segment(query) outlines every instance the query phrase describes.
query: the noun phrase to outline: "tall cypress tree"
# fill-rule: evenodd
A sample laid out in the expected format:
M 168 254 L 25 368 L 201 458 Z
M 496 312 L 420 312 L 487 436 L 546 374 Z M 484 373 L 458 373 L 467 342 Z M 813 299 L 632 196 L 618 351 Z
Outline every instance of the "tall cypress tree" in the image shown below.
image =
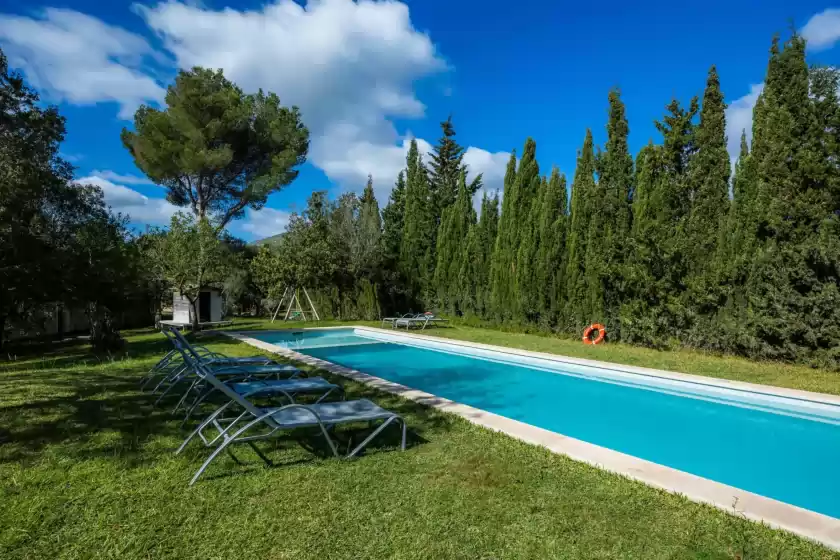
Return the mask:
M 727 149 L 727 140 L 725 130 L 725 102 L 716 68 L 712 66 L 709 71 L 696 136 L 696 155 L 692 162 L 691 207 L 687 232 L 689 245 L 692 250 L 692 266 L 699 265 L 700 270 L 695 270 L 696 275 L 702 274 L 703 264 L 710 262 L 710 258 L 715 254 L 719 227 L 729 208 L 729 196 L 730 161 Z
M 536 143 L 529 137 L 523 150 L 523 156 L 518 169 L 515 206 L 516 220 L 516 234 L 514 242 L 515 252 L 513 283 L 514 294 L 509 303 L 511 314 L 518 320 L 535 321 L 538 317 L 538 289 L 536 285 L 536 259 L 540 243 L 538 222 L 542 192 L 547 186 L 547 180 L 539 175 L 539 166 L 536 160 Z
M 410 288 L 413 299 L 427 303 L 434 265 L 432 244 L 434 224 L 434 218 L 431 212 L 431 198 L 426 170 L 421 160 L 416 141 L 412 139 L 407 157 L 404 225 L 400 253 L 400 268 Z
M 575 175 L 572 186 L 571 213 L 565 264 L 566 295 L 568 327 L 576 331 L 591 320 L 591 316 L 587 303 L 586 256 L 590 217 L 593 211 L 593 198 L 596 194 L 595 169 L 595 160 L 591 130 L 587 129 L 584 143 L 578 154 Z
M 475 223 L 475 213 L 466 181 L 466 171 L 461 171 L 456 199 L 445 211 L 437 241 L 437 263 L 434 276 L 434 282 L 439 304 L 450 313 L 459 313 L 463 311 L 463 303 L 467 299 L 468 283 L 460 275 L 462 265 L 467 247 L 465 243 L 471 228 Z
M 718 250 L 725 251 L 718 243 L 725 239 L 722 229 L 726 224 L 730 206 L 729 193 L 730 164 L 725 129 L 725 104 L 716 68 L 712 65 L 708 74 L 696 137 L 696 154 L 691 162 L 690 177 L 690 193 L 691 205 L 686 230 L 688 272 L 686 297 L 693 329 L 708 329 L 708 322 L 702 318 L 713 313 L 721 305 L 722 289 L 722 279 L 726 276 L 717 256 Z
M 535 283 L 536 299 L 540 322 L 547 326 L 553 326 L 557 321 L 561 299 L 557 296 L 565 289 L 564 280 L 565 267 L 563 261 L 566 239 L 568 202 L 565 176 L 559 173 L 558 167 L 554 167 L 547 184 L 543 190 L 539 206 L 539 214 L 537 222 L 539 245 L 535 261 Z
M 504 320 L 510 318 L 510 310 L 508 303 L 512 296 L 513 264 L 514 258 L 513 245 L 516 234 L 515 205 L 517 182 L 517 160 L 515 150 L 511 152 L 504 179 L 504 184 L 501 215 L 499 221 L 497 236 L 493 251 L 491 263 L 491 305 L 494 315 L 497 319 Z
M 623 263 L 631 220 L 630 204 L 633 190 L 633 159 L 629 152 L 628 144 L 629 128 L 619 90 L 615 89 L 609 93 L 609 116 L 607 126 L 608 137 L 604 152 L 597 157 L 596 166 L 599 176 L 596 201 L 598 210 L 591 216 L 587 245 L 587 275 L 589 279 L 589 304 L 593 319 L 605 322 L 609 331 L 617 333 L 619 325 L 618 318 L 623 288 Z
M 492 255 L 497 236 L 499 216 L 499 205 L 498 192 L 490 198 L 485 191 L 482 198 L 480 220 L 471 227 L 467 238 L 466 249 L 461 262 L 460 275 L 465 285 L 463 302 L 462 302 L 464 314 L 485 318 L 490 318 L 490 288 L 489 284 Z
M 743 350 L 767 357 L 797 359 L 816 353 L 831 357 L 832 340 L 839 334 L 837 250 L 837 209 L 831 197 L 834 155 L 828 139 L 833 111 L 825 112 L 820 102 L 825 95 L 834 95 L 829 87 L 819 91 L 819 97 L 811 95 L 811 76 L 805 60 L 805 41 L 794 33 L 781 51 L 774 40 L 763 97 L 762 134 L 754 146 L 757 195 L 752 211 L 756 218 L 756 246 L 746 290 L 751 311 L 740 342 Z
M 405 194 L 406 188 L 404 171 L 400 171 L 393 189 L 390 195 L 388 203 L 382 213 L 383 229 L 382 243 L 383 247 L 383 265 L 386 270 L 395 271 L 398 265 L 404 225 L 405 207 Z
M 356 232 L 358 239 L 353 245 L 354 249 L 358 254 L 353 256 L 353 260 L 362 263 L 362 268 L 366 274 L 374 283 L 378 281 L 379 272 L 381 268 L 382 246 L 381 242 L 382 230 L 382 222 L 378 202 L 374 193 L 372 176 L 368 175 L 368 180 L 359 203 L 358 225 Z
M 666 192 L 663 182 L 667 180 L 660 147 L 654 145 L 652 139 L 640 152 L 637 157 L 635 169 L 636 173 L 633 206 L 633 220 L 630 239 L 633 250 L 629 253 L 624 269 L 626 284 L 626 298 L 621 307 L 622 339 L 632 342 L 653 343 L 660 334 L 660 325 L 657 317 L 667 269 L 666 247 L 662 246 L 663 235 L 667 235 L 667 217 L 664 213 L 663 196 Z

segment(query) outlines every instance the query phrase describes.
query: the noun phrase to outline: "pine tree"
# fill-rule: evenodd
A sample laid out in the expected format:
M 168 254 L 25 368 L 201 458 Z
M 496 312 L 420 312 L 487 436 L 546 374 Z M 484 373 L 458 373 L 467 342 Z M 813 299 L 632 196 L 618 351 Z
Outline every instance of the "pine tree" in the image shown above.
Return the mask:
M 565 275 L 567 311 L 565 315 L 568 319 L 570 329 L 576 331 L 591 320 L 591 315 L 587 303 L 587 293 L 586 260 L 589 223 L 593 210 L 592 200 L 595 195 L 596 184 L 594 176 L 595 170 L 595 159 L 593 149 L 593 142 L 591 130 L 587 130 L 583 146 L 578 154 L 576 170 L 572 186 L 571 212 L 565 263 L 566 271 Z
M 491 293 L 489 284 L 491 268 L 491 260 L 497 236 L 499 216 L 499 205 L 498 192 L 490 198 L 485 191 L 482 199 L 480 220 L 470 228 L 470 232 L 467 239 L 467 248 L 461 264 L 460 276 L 464 281 L 466 286 L 463 310 L 465 314 L 485 318 L 491 318 L 490 297 Z
M 493 251 L 491 263 L 491 306 L 495 317 L 500 320 L 510 319 L 510 308 L 508 303 L 512 297 L 513 263 L 515 256 L 513 246 L 516 233 L 515 210 L 517 166 L 516 152 L 512 151 L 505 173 L 501 215 L 499 221 L 497 236 Z
M 447 120 L 440 123 L 442 134 L 437 144 L 429 154 L 428 177 L 430 196 L 430 210 L 434 224 L 432 235 L 432 246 L 436 248 L 436 236 L 441 224 L 445 210 L 455 202 L 460 174 L 468 172 L 467 167 L 463 162 L 465 150 L 454 138 L 456 134 L 450 115 Z M 468 190 L 471 195 L 475 194 L 481 187 L 483 183 L 481 173 L 468 183 Z
M 456 199 L 445 211 L 437 241 L 437 264 L 435 269 L 434 284 L 437 294 L 438 301 L 443 308 L 451 313 L 460 313 L 463 309 L 462 304 L 467 297 L 468 285 L 460 275 L 461 269 L 466 253 L 465 241 L 475 221 L 475 213 L 466 181 L 466 171 L 461 171 Z
M 434 256 L 432 244 L 434 225 L 430 202 L 431 198 L 426 170 L 419 155 L 416 140 L 412 139 L 407 157 L 404 224 L 400 253 L 400 269 L 410 288 L 412 298 L 422 303 L 429 302 L 430 290 L 434 264 Z

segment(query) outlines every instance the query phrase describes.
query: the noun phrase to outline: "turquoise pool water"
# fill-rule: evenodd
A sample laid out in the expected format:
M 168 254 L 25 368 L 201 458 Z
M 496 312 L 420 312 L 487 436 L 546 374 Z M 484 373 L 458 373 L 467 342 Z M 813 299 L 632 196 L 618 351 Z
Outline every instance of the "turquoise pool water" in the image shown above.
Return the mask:
M 345 345 L 366 344 L 377 342 L 371 339 L 356 335 L 352 329 L 329 329 L 311 330 L 300 330 L 280 331 L 261 333 L 252 333 L 251 337 L 283 347 L 296 350 L 301 350 L 311 348 L 328 347 Z
M 374 341 L 345 330 L 311 336 L 311 346 L 298 348 L 300 352 L 487 411 L 818 512 L 840 518 L 840 424 L 686 397 L 649 389 L 599 381 L 583 377 L 412 346 Z M 254 338 L 275 343 L 274 334 L 253 333 Z M 301 338 L 310 339 L 310 330 Z

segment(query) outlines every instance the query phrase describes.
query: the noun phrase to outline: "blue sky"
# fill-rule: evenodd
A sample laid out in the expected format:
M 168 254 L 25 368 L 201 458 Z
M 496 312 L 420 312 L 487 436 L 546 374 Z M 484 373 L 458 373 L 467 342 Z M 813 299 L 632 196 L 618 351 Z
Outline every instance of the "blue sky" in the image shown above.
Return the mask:
M 761 87 L 771 35 L 787 30 L 791 22 L 809 38 L 811 63 L 840 64 L 840 9 L 821 1 L 706 2 L 699 5 L 659 1 L 635 3 L 609 1 L 596 3 L 452 1 L 428 0 L 407 3 L 337 0 L 256 2 L 219 1 L 143 3 L 89 0 L 24 3 L 0 0 L 0 46 L 48 102 L 57 103 L 68 120 L 68 137 L 61 151 L 78 167 L 77 178 L 100 185 L 113 209 L 129 213 L 134 223 L 165 224 L 174 209 L 163 200 L 164 189 L 145 182 L 118 138 L 139 103 L 157 104 L 178 68 L 198 65 L 220 68 L 247 91 L 260 87 L 278 93 L 285 104 L 299 104 L 313 135 L 309 160 L 296 183 L 271 197 L 267 208 L 229 226 L 232 232 L 249 240 L 280 232 L 291 211 L 302 208 L 313 189 L 360 190 L 371 172 L 382 206 L 403 162 L 407 139 L 415 135 L 423 146 L 439 137 L 438 123 L 452 113 L 461 144 L 469 147 L 466 159 L 473 171 L 485 173 L 488 188 L 499 188 L 510 149 L 520 149 L 526 137 L 534 136 L 543 173 L 556 164 L 572 179 L 576 152 L 589 126 L 600 144 L 604 142 L 608 89 L 619 86 L 626 103 L 634 152 L 657 134 L 653 123 L 673 96 L 686 103 L 692 95 L 701 95 L 708 66 L 717 64 L 728 103 L 730 141 L 735 146 L 742 127 L 750 127 L 751 107 Z

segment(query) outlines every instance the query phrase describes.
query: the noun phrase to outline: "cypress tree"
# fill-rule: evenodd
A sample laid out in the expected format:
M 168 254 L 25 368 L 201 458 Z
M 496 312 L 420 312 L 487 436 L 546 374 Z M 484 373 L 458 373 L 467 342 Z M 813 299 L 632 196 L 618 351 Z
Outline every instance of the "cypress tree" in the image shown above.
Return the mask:
M 515 210 L 517 165 L 516 152 L 512 151 L 505 173 L 501 215 L 499 221 L 497 236 L 492 256 L 491 267 L 491 306 L 496 319 L 503 320 L 510 318 L 510 309 L 507 304 L 512 297 L 513 265 L 514 254 L 512 249 L 515 237 Z
M 459 184 L 455 201 L 444 211 L 444 215 L 437 241 L 437 263 L 434 275 L 434 284 L 440 305 L 450 313 L 459 313 L 463 310 L 462 305 L 467 296 L 468 284 L 460 275 L 463 261 L 465 257 L 466 246 L 465 242 L 475 221 L 475 214 L 466 182 L 466 173 L 464 169 L 460 175 Z
M 628 144 L 629 128 L 619 90 L 615 89 L 609 93 L 609 116 L 607 126 L 608 137 L 604 152 L 597 157 L 596 164 L 599 178 L 596 191 L 598 197 L 593 200 L 597 209 L 590 218 L 590 227 L 588 233 L 586 265 L 589 282 L 589 307 L 593 319 L 606 323 L 608 330 L 618 335 L 618 318 L 623 289 L 623 262 L 631 221 L 630 205 L 633 191 L 633 159 L 629 152 Z
M 460 275 L 466 285 L 464 305 L 464 313 L 484 318 L 489 318 L 491 314 L 490 305 L 490 285 L 491 260 L 497 236 L 499 217 L 499 205 L 498 192 L 490 198 L 485 191 L 482 198 L 481 213 L 479 221 L 471 227 L 467 240 L 467 248 L 461 266 Z
M 576 169 L 572 187 L 571 211 L 566 258 L 566 274 L 565 272 L 567 310 L 565 314 L 569 322 L 569 328 L 576 331 L 591 320 L 590 311 L 587 305 L 587 295 L 586 260 L 589 223 L 593 210 L 592 197 L 596 196 L 595 163 L 591 130 L 587 129 L 584 144 L 578 154 Z
M 702 264 L 710 262 L 709 257 L 715 254 L 719 228 L 723 219 L 728 214 L 730 166 L 725 129 L 725 112 L 726 106 L 715 65 L 709 70 L 696 137 L 696 146 L 697 152 L 692 162 L 692 177 L 691 208 L 687 232 L 692 253 L 692 265 L 700 265 L 700 270 L 695 274 L 702 274 Z
M 700 339 L 709 326 L 703 318 L 715 312 L 720 305 L 722 293 L 720 289 L 723 271 L 719 266 L 717 255 L 725 221 L 729 213 L 729 191 L 730 165 L 725 128 L 725 104 L 716 68 L 712 65 L 708 74 L 696 137 L 696 154 L 691 163 L 690 175 L 691 187 L 690 195 L 691 205 L 686 231 L 688 269 L 687 290 L 687 305 L 695 332 L 692 339 Z
M 536 143 L 529 137 L 525 144 L 516 179 L 517 186 L 515 190 L 517 197 L 514 211 L 517 217 L 514 244 L 515 251 L 514 255 L 513 296 L 509 302 L 511 315 L 518 320 L 536 321 L 538 314 L 538 289 L 536 285 L 536 260 L 539 247 L 539 217 L 542 192 L 547 186 L 547 180 L 539 175 L 539 168 L 536 158 Z
M 624 269 L 627 284 L 626 298 L 621 307 L 622 334 L 625 341 L 653 343 L 660 334 L 658 316 L 663 281 L 666 277 L 666 262 L 665 247 L 661 247 L 663 223 L 668 219 L 663 216 L 662 196 L 665 192 L 662 183 L 666 178 L 660 150 L 651 140 L 640 152 L 637 157 L 635 169 L 636 173 L 633 206 L 633 221 L 631 231 L 631 242 L 633 250 L 628 256 Z
M 416 140 L 412 140 L 407 158 L 404 225 L 400 253 L 400 269 L 410 288 L 413 299 L 422 303 L 429 302 L 429 292 L 434 266 L 432 240 L 434 225 L 434 218 L 430 211 L 430 194 L 427 174 L 418 151 Z
M 372 176 L 369 175 L 367 183 L 359 202 L 358 225 L 355 229 L 358 240 L 353 244 L 354 250 L 359 254 L 353 255 L 352 260 L 361 263 L 361 267 L 367 277 L 375 283 L 379 281 L 378 277 L 381 267 L 381 251 L 382 221 L 377 200 L 374 193 Z
M 398 265 L 404 225 L 405 207 L 405 194 L 406 188 L 404 171 L 400 171 L 393 189 L 390 195 L 388 203 L 382 213 L 383 229 L 382 243 L 383 247 L 383 265 L 386 270 L 396 271 Z
M 816 81 L 818 96 L 811 96 L 811 76 L 805 60 L 805 41 L 794 33 L 780 52 L 774 40 L 765 87 L 761 137 L 754 147 L 757 194 L 752 212 L 756 217 L 756 249 L 746 289 L 750 310 L 749 321 L 740 342 L 743 351 L 773 358 L 800 359 L 815 355 L 835 359 L 837 338 L 840 334 L 838 304 L 837 208 L 832 197 L 833 166 L 836 156 L 828 140 L 835 110 L 825 111 L 825 95 L 835 96 L 830 87 L 824 88 Z
M 561 300 L 558 296 L 564 289 L 564 264 L 562 260 L 564 256 L 567 224 L 567 212 L 568 202 L 565 176 L 560 173 L 557 167 L 553 167 L 548 184 L 543 188 L 541 201 L 538 206 L 539 214 L 537 223 L 539 243 L 535 264 L 535 288 L 537 296 L 537 309 L 539 313 L 540 322 L 547 326 L 553 326 L 557 321 Z

